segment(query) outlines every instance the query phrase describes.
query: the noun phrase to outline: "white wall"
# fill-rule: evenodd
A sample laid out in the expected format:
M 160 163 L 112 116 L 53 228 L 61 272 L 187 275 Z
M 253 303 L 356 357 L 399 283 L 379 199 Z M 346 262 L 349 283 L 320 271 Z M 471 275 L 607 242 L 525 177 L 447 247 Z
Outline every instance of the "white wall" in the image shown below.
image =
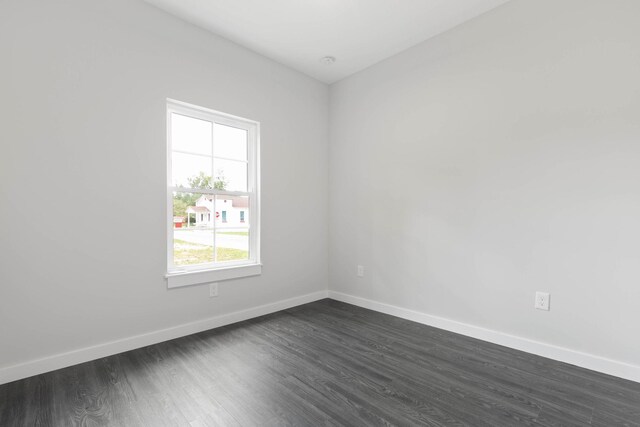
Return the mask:
M 640 25 L 640 3 L 636 0 L 515 0 L 484 15 L 331 86 L 330 97 L 330 290 L 640 366 Z M 551 292 L 551 312 L 533 309 L 535 290 Z M 379 208 L 381 197 L 394 203 L 393 213 Z M 356 278 L 356 263 L 366 266 L 366 277 Z
M 327 234 L 328 90 L 327 86 L 183 22 L 138 0 L 60 0 L 56 1 L 7 0 L 0 5 L 0 369 L 36 359 L 324 290 L 327 286 Z M 262 240 L 263 276 L 220 283 L 220 297 L 210 300 L 206 286 L 167 290 L 165 279 L 165 167 L 166 163 L 165 100 L 169 97 L 262 122 Z

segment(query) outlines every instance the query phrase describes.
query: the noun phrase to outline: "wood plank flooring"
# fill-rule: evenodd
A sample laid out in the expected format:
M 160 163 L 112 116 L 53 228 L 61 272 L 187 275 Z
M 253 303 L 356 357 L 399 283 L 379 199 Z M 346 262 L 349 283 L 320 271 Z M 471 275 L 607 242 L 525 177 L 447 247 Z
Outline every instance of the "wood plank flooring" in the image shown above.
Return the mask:
M 0 386 L 0 426 L 373 426 L 640 426 L 640 384 L 627 381 L 335 301 L 323 300 L 274 314 L 63 369 Z

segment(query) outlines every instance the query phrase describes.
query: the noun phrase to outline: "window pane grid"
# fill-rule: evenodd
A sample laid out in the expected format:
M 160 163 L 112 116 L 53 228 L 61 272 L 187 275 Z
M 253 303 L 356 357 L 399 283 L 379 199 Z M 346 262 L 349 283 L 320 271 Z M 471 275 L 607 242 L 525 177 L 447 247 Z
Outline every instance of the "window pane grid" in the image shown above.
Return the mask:
M 229 161 L 234 162 L 243 163 L 247 164 L 250 162 L 247 160 L 240 160 L 232 158 L 217 156 L 213 156 L 214 159 Z M 207 157 L 209 157 L 208 155 Z
M 257 247 L 258 219 L 258 206 L 253 206 L 256 201 L 257 137 L 256 124 L 242 119 L 236 120 L 225 114 L 218 121 L 215 114 L 200 110 L 190 111 L 186 104 L 168 102 L 169 158 L 168 170 L 169 210 L 174 209 L 173 219 L 170 223 L 169 243 L 172 249 L 168 256 L 168 270 L 195 271 L 259 263 Z M 197 133 L 190 132 L 189 119 L 202 121 L 195 124 Z M 176 207 L 177 194 L 190 196 L 179 200 L 182 206 Z M 171 139 L 177 135 L 181 138 L 177 146 L 173 146 Z M 174 164 L 176 156 L 195 156 L 188 158 L 179 158 L 182 164 Z M 197 157 L 204 160 L 209 166 L 196 162 Z M 175 214 L 181 209 L 186 212 L 181 217 Z M 177 126 L 173 119 L 177 114 L 179 118 Z
M 185 154 L 209 158 L 213 157 L 209 154 L 205 154 L 191 151 L 174 149 L 173 148 L 172 152 L 175 153 Z

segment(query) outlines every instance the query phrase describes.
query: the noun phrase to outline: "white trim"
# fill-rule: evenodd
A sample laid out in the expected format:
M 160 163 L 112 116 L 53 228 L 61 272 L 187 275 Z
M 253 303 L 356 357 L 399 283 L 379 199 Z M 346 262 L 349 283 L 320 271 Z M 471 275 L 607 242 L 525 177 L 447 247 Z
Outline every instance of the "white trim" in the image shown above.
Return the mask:
M 173 174 L 172 169 L 172 155 L 171 138 L 172 130 L 171 126 L 172 122 L 170 109 L 165 107 L 166 109 L 166 147 L 166 183 L 167 187 L 166 198 L 166 208 L 167 218 L 173 217 L 173 193 L 170 189 L 172 185 L 172 178 Z M 174 246 L 173 237 L 173 231 L 174 225 L 167 220 L 166 227 L 166 245 L 165 249 L 166 253 L 166 260 L 167 272 L 170 265 L 173 265 L 173 250 Z M 190 214 L 187 212 L 187 227 L 190 223 Z
M 482 340 L 577 366 L 633 381 L 640 382 L 640 366 L 635 365 L 558 346 L 504 333 L 404 308 L 355 296 L 333 291 L 328 291 L 329 298 L 376 311 Z
M 167 144 L 167 239 L 166 276 L 169 288 L 226 280 L 261 274 L 260 255 L 260 208 L 259 204 L 260 176 L 260 133 L 260 126 L 259 122 L 213 110 L 203 107 L 167 98 L 166 110 Z M 222 263 L 217 261 L 217 251 L 214 250 L 214 259 L 210 263 L 193 265 L 174 265 L 174 251 L 173 192 L 230 196 L 238 195 L 248 198 L 250 222 L 248 243 L 249 247 L 248 259 Z M 245 130 L 247 134 L 247 160 L 230 159 L 228 160 L 247 164 L 247 191 L 231 191 L 211 189 L 197 189 L 176 187 L 172 181 L 172 156 L 174 151 L 172 147 L 172 113 L 203 120 L 211 123 L 211 155 L 191 153 L 211 158 L 211 171 L 213 179 L 216 159 L 226 159 L 216 156 L 214 134 L 215 123 Z M 216 248 L 216 233 L 217 225 L 214 219 L 213 226 L 213 248 Z M 190 215 L 187 211 L 187 225 L 190 225 Z M 175 150 L 181 153 L 189 153 L 182 150 Z M 216 204 L 214 197 L 214 213 Z
M 213 114 L 220 116 L 222 121 L 220 123 L 241 129 L 243 129 L 234 124 L 239 120 L 251 124 L 257 123 L 256 121 L 252 120 L 204 107 L 170 98 L 166 98 L 167 103 L 172 105 L 173 109 L 180 114 L 187 115 L 191 114 L 193 109 L 200 111 L 204 120 L 208 120 L 208 115 Z
M 0 368 L 0 384 L 6 383 L 85 362 L 169 340 L 242 321 L 323 299 L 327 297 L 327 291 L 325 290 L 263 305 L 172 327 L 101 344 L 22 363 L 17 365 Z
M 262 268 L 262 264 L 232 266 L 224 268 L 217 267 L 214 269 L 209 269 L 197 271 L 174 271 L 166 274 L 167 284 L 167 288 L 173 288 L 221 281 L 253 276 L 260 275 Z

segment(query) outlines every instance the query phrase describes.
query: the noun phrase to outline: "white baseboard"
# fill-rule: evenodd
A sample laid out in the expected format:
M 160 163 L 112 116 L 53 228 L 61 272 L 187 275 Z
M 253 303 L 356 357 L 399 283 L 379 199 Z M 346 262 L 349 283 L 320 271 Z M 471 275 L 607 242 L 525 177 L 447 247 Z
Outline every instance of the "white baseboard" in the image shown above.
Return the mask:
M 601 357 L 492 330 L 436 316 L 334 291 L 320 291 L 314 293 L 292 298 L 169 328 L 51 356 L 11 366 L 0 368 L 0 384 L 6 383 L 119 353 L 246 320 L 322 299 L 327 297 L 340 301 L 442 329 L 512 348 L 640 383 L 640 366 Z
M 6 383 L 62 368 L 131 350 L 173 339 L 257 317 L 311 302 L 325 298 L 329 295 L 325 290 L 251 308 L 205 319 L 119 340 L 97 345 L 22 363 L 17 365 L 0 368 L 0 384 Z
M 633 381 L 640 382 L 640 366 L 630 364 L 549 344 L 528 339 L 456 321 L 363 298 L 334 291 L 328 291 L 329 298 L 398 317 L 453 332 L 537 355 L 559 361 Z

